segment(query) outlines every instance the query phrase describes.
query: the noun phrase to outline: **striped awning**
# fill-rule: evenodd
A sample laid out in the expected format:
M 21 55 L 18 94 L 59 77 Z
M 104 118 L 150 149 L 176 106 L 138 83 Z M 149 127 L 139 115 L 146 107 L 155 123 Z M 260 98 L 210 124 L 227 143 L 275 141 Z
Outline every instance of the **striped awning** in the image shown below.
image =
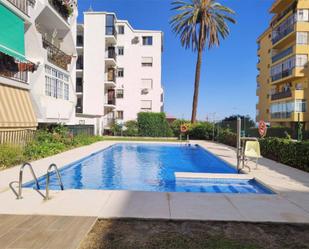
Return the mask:
M 0 85 L 0 128 L 32 128 L 37 126 L 37 122 L 35 114 L 32 105 L 29 93 L 27 90 L 20 89 L 4 85 Z

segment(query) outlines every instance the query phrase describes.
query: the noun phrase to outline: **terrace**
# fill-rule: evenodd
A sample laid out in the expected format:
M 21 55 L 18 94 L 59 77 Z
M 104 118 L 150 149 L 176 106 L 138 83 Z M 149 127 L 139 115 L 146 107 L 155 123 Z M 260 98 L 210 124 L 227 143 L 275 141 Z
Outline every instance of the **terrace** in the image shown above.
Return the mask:
M 36 2 L 35 0 L 8 0 L 8 2 L 9 2 L 25 14 L 28 15 L 28 12 L 29 6 L 34 6 Z

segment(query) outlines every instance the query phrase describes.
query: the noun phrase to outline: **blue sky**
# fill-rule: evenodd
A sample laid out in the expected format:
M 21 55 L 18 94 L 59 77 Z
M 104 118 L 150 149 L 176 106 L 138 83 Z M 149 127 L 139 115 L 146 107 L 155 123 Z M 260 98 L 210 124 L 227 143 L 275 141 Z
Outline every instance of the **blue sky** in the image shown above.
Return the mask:
M 256 78 L 257 72 L 256 68 L 257 58 L 256 54 L 257 48 L 256 39 L 266 28 L 270 19 L 268 12 L 273 0 L 219 0 L 219 2 L 235 10 L 238 15 L 234 16 L 237 20 L 237 25 L 231 25 L 231 34 L 226 40 L 222 41 L 221 46 L 204 52 L 200 88 L 198 118 L 202 120 L 216 112 L 216 118 L 221 118 L 233 114 L 247 114 L 254 117 L 257 99 L 255 95 L 256 89 Z M 83 11 L 88 10 L 91 4 L 94 11 L 111 11 L 117 14 L 118 19 L 127 19 L 135 29 L 149 29 L 162 30 L 164 34 L 164 47 L 162 71 L 162 80 L 165 93 L 165 112 L 179 118 L 189 118 L 191 114 L 192 100 L 196 58 L 196 54 L 189 50 L 182 48 L 179 40 L 171 30 L 169 22 L 174 13 L 170 9 L 171 0 L 79 0 L 79 22 L 83 22 Z

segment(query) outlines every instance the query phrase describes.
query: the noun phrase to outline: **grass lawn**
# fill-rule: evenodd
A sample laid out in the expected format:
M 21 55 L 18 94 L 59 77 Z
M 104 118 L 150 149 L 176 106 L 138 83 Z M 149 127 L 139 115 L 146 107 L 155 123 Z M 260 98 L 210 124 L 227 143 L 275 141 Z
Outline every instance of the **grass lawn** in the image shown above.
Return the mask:
M 309 248 L 309 225 L 274 224 L 225 222 L 176 221 L 123 219 L 121 220 L 99 220 L 83 242 L 80 249 L 165 249 L 250 249 L 302 249 Z

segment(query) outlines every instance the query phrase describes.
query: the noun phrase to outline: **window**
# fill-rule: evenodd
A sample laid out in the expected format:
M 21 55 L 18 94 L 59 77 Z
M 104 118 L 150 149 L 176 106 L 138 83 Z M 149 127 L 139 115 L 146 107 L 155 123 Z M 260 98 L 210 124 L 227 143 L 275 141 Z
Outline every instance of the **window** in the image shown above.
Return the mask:
M 297 32 L 297 36 L 296 41 L 297 39 L 297 44 L 308 44 L 308 32 Z
M 45 95 L 48 96 L 60 99 L 63 99 L 68 100 L 69 98 L 69 86 L 68 84 L 69 80 L 69 76 L 47 65 L 45 65 L 45 74 L 46 72 L 45 81 Z
M 295 87 L 296 90 L 303 90 L 303 88 L 302 83 L 297 83 Z
M 124 54 L 124 47 L 118 47 L 118 54 L 119 56 L 123 56 Z
M 64 86 L 64 98 L 65 100 L 69 100 L 69 85 L 65 83 Z
M 114 15 L 112 15 L 108 14 L 110 15 L 106 15 L 106 35 L 114 35 L 115 33 L 115 28 L 114 23 L 115 25 L 115 19 Z
M 83 101 L 82 96 L 77 96 L 76 112 L 77 113 L 83 113 Z
M 118 77 L 124 77 L 124 69 L 122 68 L 118 68 L 117 73 Z
M 76 92 L 83 92 L 83 82 L 82 78 L 78 77 L 76 80 Z
M 141 103 L 141 110 L 150 111 L 151 111 L 152 107 L 152 101 L 150 100 L 142 100 Z
M 116 92 L 116 98 L 123 98 L 124 96 L 124 90 L 122 89 L 117 89 Z
M 81 55 L 79 55 L 76 63 L 76 69 L 83 69 L 83 56 Z
M 123 34 L 125 33 L 125 29 L 124 25 L 119 25 L 118 28 L 118 34 L 122 35 Z
M 116 114 L 116 119 L 123 120 L 124 118 L 124 112 L 122 111 L 117 111 Z
M 143 45 L 149 46 L 153 45 L 153 37 L 151 36 L 144 36 L 142 37 L 143 43 Z
M 153 65 L 153 58 L 151 57 L 142 57 L 142 61 L 141 65 L 142 63 L 142 67 L 152 67 Z
M 309 9 L 301 9 L 297 10 L 297 21 L 299 21 L 304 22 L 309 21 L 308 10 Z
M 151 79 L 142 79 L 142 89 L 152 89 L 153 87 L 153 80 Z
M 296 55 L 296 67 L 303 67 L 307 64 L 308 60 L 308 55 L 304 54 L 305 55 Z
M 83 45 L 83 35 L 79 34 L 78 36 L 77 34 L 77 40 L 76 43 L 77 41 L 77 46 L 80 47 L 84 46 Z

